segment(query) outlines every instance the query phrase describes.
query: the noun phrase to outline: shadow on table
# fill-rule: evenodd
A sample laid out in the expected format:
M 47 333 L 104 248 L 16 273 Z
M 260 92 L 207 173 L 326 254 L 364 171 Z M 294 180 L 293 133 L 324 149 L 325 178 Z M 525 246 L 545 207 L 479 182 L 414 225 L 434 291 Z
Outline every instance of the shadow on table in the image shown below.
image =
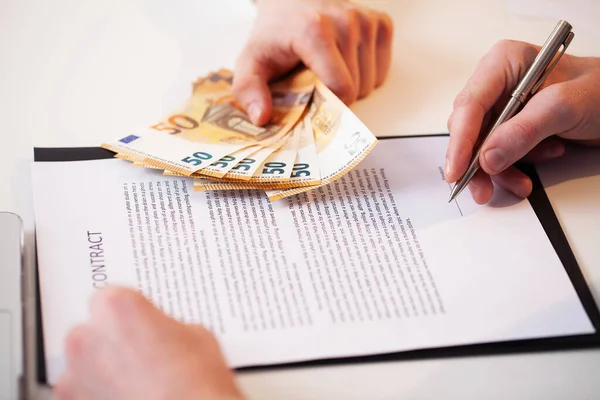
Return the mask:
M 600 176 L 600 147 L 590 147 L 574 144 L 569 144 L 564 156 L 556 160 L 537 165 L 536 168 L 544 187 L 548 188 L 564 182 L 589 177 Z
M 548 162 L 535 165 L 529 164 L 523 164 L 519 165 L 519 169 L 531 177 L 534 185 L 534 191 L 539 190 L 543 188 L 547 189 L 565 182 L 596 176 L 600 176 L 600 147 L 590 147 L 569 143 L 564 156 Z M 514 205 L 522 200 L 511 194 L 496 186 L 493 198 L 489 201 L 488 206 L 501 208 Z

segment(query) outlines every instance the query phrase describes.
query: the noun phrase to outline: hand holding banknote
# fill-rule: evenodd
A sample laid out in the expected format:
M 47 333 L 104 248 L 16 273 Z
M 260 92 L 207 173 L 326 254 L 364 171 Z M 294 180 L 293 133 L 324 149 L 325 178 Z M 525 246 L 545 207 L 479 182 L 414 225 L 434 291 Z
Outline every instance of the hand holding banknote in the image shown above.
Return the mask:
M 137 131 L 124 134 L 116 141 L 102 144 L 120 158 L 131 161 L 134 165 L 162 170 L 171 175 L 179 175 L 196 178 L 195 190 L 259 189 L 269 191 L 271 201 L 327 184 L 339 178 L 364 159 L 377 142 L 374 136 L 346 106 L 358 97 L 364 97 L 384 81 L 389 68 L 392 36 L 392 24 L 389 16 L 343 0 L 292 0 L 288 1 L 258 0 L 259 15 L 250 38 L 238 61 L 234 72 L 224 69 L 212 72 L 194 82 L 191 95 L 181 106 Z
M 366 96 L 385 80 L 390 65 L 393 24 L 388 15 L 346 0 L 257 0 L 258 15 L 253 29 L 245 47 L 237 62 L 233 84 L 233 91 L 238 101 L 247 112 L 254 123 L 260 125 L 265 124 L 270 118 L 272 110 L 272 100 L 267 84 L 270 80 L 288 72 L 301 62 L 315 73 L 322 82 L 347 104 Z
M 107 399 L 118 400 L 141 399 L 179 399 L 243 400 L 243 396 L 236 385 L 233 374 L 226 364 L 217 341 L 211 333 L 198 325 L 186 325 L 175 320 L 163 313 L 139 293 L 130 289 L 110 287 L 97 292 L 90 305 L 91 317 L 89 321 L 71 331 L 66 341 L 67 366 L 65 371 L 53 389 L 58 399 L 81 400 Z
M 178 108 L 135 132 L 128 132 L 112 143 L 104 143 L 103 147 L 117 153 L 116 157 L 131 161 L 133 165 L 161 170 L 166 174 L 195 178 L 195 190 L 261 189 L 268 192 L 268 197 L 273 201 L 325 185 L 341 177 L 363 160 L 378 142 L 369 130 L 335 94 L 307 68 L 301 67 L 295 69 L 280 79 L 269 83 L 269 90 L 273 103 L 271 118 L 264 126 L 253 125 L 247 114 L 236 101 L 232 92 L 233 73 L 225 68 L 198 79 L 193 83 L 191 96 Z

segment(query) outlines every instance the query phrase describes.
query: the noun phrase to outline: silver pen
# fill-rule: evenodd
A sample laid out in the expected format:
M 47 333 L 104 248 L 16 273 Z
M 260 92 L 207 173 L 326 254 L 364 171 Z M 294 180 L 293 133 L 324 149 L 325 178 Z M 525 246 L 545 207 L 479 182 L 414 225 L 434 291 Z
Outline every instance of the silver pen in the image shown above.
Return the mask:
M 513 117 L 534 93 L 539 89 L 541 85 L 563 55 L 575 35 L 572 31 L 572 27 L 568 22 L 561 20 L 556 26 L 548 38 L 528 70 L 512 94 L 510 99 L 501 114 L 488 131 L 483 137 L 479 139 L 479 144 L 473 149 L 474 155 L 470 164 L 466 172 L 456 183 L 452 189 L 449 202 L 455 199 L 467 185 L 480 167 L 479 161 L 480 151 L 484 144 L 495 129 L 503 123 Z M 562 50 L 557 54 L 562 45 Z

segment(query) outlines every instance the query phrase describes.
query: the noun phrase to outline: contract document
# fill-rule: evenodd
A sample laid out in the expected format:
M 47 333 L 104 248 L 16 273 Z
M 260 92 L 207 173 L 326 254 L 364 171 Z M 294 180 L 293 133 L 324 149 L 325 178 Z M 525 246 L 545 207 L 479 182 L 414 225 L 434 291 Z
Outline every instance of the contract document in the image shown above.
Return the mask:
M 36 162 L 33 166 L 34 202 L 46 370 L 49 383 L 54 383 L 64 368 L 64 340 L 71 327 L 87 319 L 89 296 L 110 283 L 137 288 L 166 313 L 182 321 L 203 324 L 217 335 L 231 368 L 260 366 L 401 352 L 411 350 L 595 333 L 595 329 L 564 267 L 528 200 L 519 199 L 499 189 L 490 203 L 482 207 L 473 202 L 468 191 L 449 204 L 450 185 L 444 181 L 443 166 L 448 137 L 382 139 L 369 156 L 343 178 L 315 190 L 271 203 L 262 191 L 195 191 L 190 178 L 172 177 L 116 159 L 64 162 Z

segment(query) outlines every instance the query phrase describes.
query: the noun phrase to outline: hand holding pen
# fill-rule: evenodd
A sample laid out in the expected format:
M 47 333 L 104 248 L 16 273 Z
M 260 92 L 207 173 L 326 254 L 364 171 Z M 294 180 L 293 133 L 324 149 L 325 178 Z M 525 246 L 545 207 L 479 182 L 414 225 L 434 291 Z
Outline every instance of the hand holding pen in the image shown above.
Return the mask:
M 525 76 L 542 48 L 527 43 L 511 41 L 502 41 L 495 46 L 480 62 L 472 76 L 454 101 L 453 111 L 448 122 L 450 137 L 446 158 L 446 180 L 451 183 L 457 182 L 457 193 L 461 182 L 466 181 L 476 203 L 483 204 L 489 201 L 493 193 L 493 182 L 521 197 L 530 195 L 532 184 L 528 177 L 512 165 L 519 160 L 534 162 L 540 162 L 562 156 L 565 149 L 563 138 L 591 145 L 600 145 L 600 58 L 585 58 L 564 54 L 556 64 L 560 51 L 546 66 L 545 72 L 533 81 L 532 90 L 523 105 L 512 111 L 512 116 L 505 118 L 501 114 L 510 110 L 510 99 L 527 80 Z M 491 127 L 500 120 L 495 129 L 483 130 L 484 134 L 494 130 L 481 145 L 480 137 L 481 127 Z M 468 169 L 475 164 L 473 177 L 469 177 Z M 539 88 L 534 87 L 538 82 L 542 82 Z

